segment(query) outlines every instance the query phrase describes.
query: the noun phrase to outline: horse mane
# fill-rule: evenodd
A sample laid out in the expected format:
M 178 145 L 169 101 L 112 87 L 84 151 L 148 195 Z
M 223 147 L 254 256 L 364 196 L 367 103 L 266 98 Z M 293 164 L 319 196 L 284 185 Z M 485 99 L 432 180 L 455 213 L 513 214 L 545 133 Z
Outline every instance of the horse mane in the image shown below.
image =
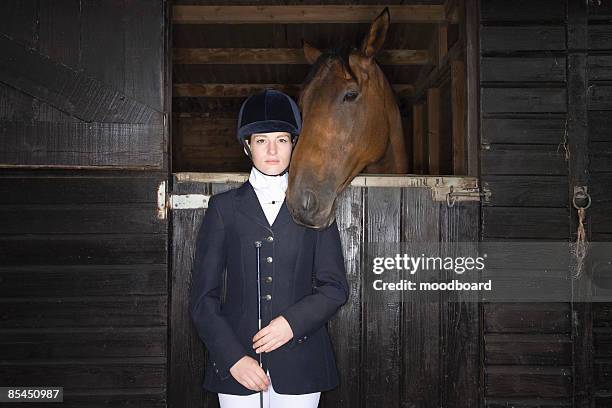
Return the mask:
M 349 58 L 351 52 L 355 50 L 355 47 L 348 43 L 342 43 L 322 53 L 312 66 L 308 74 L 302 84 L 302 90 L 312 81 L 322 65 L 324 65 L 333 59 L 338 59 L 341 63 L 343 68 L 352 78 L 356 80 L 356 76 L 350 67 Z

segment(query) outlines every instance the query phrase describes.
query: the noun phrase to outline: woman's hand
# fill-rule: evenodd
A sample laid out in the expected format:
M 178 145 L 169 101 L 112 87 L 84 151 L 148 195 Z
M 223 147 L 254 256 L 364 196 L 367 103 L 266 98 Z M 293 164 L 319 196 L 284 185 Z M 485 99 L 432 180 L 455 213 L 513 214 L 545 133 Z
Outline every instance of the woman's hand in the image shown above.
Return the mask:
M 255 359 L 245 355 L 230 368 L 230 374 L 241 384 L 245 387 L 254 391 L 266 391 L 269 385 L 269 380 L 266 374 Z
M 253 338 L 253 348 L 255 349 L 256 353 L 267 352 L 274 350 L 286 343 L 293 338 L 293 332 L 287 320 L 283 316 L 279 316 L 270 321 L 269 325 L 268 325 L 257 332 Z

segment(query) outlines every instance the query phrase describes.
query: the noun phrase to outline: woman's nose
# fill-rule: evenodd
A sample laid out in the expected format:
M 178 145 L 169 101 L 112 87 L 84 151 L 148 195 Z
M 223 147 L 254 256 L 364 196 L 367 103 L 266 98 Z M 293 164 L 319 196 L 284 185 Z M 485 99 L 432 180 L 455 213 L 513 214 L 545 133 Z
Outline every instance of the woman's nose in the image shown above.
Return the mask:
M 269 154 L 276 154 L 277 149 L 276 145 L 277 144 L 273 142 L 269 144 L 268 151 Z

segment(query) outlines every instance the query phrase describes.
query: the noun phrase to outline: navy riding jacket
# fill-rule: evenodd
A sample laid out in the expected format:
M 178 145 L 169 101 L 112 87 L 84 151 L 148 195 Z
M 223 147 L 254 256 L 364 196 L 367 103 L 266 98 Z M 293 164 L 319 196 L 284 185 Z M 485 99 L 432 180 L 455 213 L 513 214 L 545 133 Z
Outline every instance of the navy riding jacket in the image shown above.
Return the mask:
M 252 185 L 247 181 L 238 188 L 212 196 L 198 233 L 193 268 L 190 307 L 192 320 L 199 335 L 208 350 L 203 387 L 213 392 L 240 395 L 247 395 L 255 393 L 235 380 L 228 370 L 244 356 L 249 355 L 258 361 L 259 356 L 252 347 L 252 339 L 258 330 L 257 307 L 257 260 L 255 242 L 260 240 L 260 284 L 262 329 L 274 318 L 281 315 L 286 319 L 295 335 L 289 342 L 270 352 L 262 354 L 264 372 L 268 369 L 275 391 L 282 394 L 302 394 L 328 390 L 336 387 L 340 382 L 326 323 L 347 300 L 348 288 L 340 238 L 336 221 L 322 231 L 304 227 L 294 222 L 284 201 L 273 224 L 269 225 Z

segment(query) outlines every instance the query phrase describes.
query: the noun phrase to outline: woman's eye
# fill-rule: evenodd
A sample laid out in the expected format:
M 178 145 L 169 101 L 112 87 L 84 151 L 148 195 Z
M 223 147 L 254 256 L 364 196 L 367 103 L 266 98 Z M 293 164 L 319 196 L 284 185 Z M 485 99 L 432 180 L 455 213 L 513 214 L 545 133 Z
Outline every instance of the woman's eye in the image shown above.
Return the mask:
M 344 96 L 343 101 L 350 101 L 348 102 L 355 100 L 359 94 L 357 91 L 355 91 L 351 90 L 351 91 L 346 92 Z

